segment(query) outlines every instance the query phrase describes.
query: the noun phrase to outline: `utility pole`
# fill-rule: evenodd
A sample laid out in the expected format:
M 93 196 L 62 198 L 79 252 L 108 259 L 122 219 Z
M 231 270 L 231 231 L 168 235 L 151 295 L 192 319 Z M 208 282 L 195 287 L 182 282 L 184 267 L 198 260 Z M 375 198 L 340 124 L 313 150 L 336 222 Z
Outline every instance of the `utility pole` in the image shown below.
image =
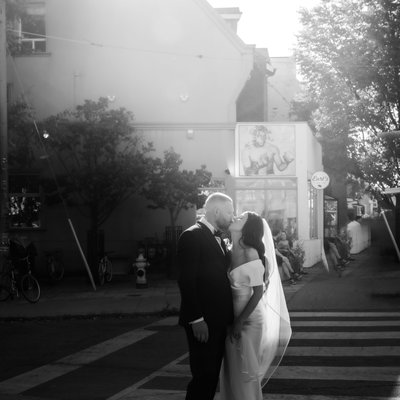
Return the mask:
M 8 240 L 8 228 L 7 224 L 8 216 L 8 152 L 7 101 L 7 67 L 6 62 L 7 58 L 6 53 L 6 0 L 0 0 L 0 255 L 8 252 L 9 245 Z M 0 257 L 0 266 L 3 262 L 3 257 Z

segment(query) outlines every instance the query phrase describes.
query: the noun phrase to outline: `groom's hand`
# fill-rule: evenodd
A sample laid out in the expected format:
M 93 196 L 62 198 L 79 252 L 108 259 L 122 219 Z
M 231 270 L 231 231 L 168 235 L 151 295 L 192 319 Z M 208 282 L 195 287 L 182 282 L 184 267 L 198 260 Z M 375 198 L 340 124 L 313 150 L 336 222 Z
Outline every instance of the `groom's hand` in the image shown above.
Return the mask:
M 208 340 L 209 336 L 207 323 L 204 320 L 191 324 L 194 336 L 198 341 L 202 343 L 206 343 Z

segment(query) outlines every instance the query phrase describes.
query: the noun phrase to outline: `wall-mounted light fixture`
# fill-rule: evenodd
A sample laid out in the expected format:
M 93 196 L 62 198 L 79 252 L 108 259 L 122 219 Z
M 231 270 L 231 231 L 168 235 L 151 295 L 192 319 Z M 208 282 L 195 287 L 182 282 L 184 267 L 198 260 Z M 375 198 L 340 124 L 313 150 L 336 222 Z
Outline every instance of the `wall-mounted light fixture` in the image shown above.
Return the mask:
M 181 93 L 179 96 L 180 100 L 183 102 L 187 102 L 189 98 L 189 95 L 186 93 Z
M 186 135 L 188 139 L 194 139 L 194 135 L 195 133 L 193 129 L 188 129 Z

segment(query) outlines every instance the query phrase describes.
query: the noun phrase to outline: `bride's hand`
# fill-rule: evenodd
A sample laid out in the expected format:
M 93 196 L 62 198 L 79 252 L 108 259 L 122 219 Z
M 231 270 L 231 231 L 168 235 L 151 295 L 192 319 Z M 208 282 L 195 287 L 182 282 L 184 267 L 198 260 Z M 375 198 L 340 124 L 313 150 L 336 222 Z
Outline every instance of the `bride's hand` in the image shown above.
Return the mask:
M 238 319 L 236 322 L 235 320 L 233 324 L 230 328 L 229 336 L 232 343 L 233 343 L 233 340 L 238 340 L 241 338 L 242 324 Z

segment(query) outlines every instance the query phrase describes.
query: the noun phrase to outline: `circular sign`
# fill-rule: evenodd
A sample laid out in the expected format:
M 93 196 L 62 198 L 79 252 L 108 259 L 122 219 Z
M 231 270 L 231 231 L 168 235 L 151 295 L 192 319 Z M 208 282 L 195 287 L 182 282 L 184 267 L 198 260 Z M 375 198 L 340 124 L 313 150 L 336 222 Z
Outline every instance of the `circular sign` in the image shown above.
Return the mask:
M 323 171 L 318 171 L 314 173 L 311 178 L 311 183 L 314 188 L 319 189 L 324 189 L 329 185 L 330 181 L 330 179 L 328 175 Z

